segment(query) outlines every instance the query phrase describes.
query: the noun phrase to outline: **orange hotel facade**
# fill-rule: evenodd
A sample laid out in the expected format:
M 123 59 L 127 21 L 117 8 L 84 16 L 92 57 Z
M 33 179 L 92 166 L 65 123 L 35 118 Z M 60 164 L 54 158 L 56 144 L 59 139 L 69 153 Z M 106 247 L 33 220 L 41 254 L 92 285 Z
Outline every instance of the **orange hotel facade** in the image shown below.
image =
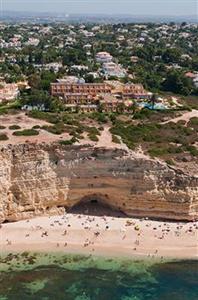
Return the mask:
M 52 96 L 59 96 L 64 98 L 65 94 L 67 95 L 70 94 L 87 94 L 93 96 L 95 96 L 99 94 L 104 94 L 111 93 L 111 87 L 108 85 L 104 83 L 92 83 L 74 84 L 56 83 L 52 83 L 51 86 L 51 90 Z
M 133 84 L 129 84 L 124 86 L 120 92 L 120 97 L 117 92 L 115 98 L 118 97 L 120 98 L 120 101 L 106 101 L 100 101 L 106 98 L 106 96 L 114 94 L 112 86 L 105 83 L 67 83 L 57 82 L 51 84 L 51 95 L 57 97 L 61 97 L 64 104 L 69 107 L 74 109 L 77 105 L 82 106 L 84 111 L 85 110 L 89 111 L 93 110 L 97 110 L 97 105 L 98 101 L 105 106 L 107 110 L 114 111 L 116 106 L 120 103 L 130 98 L 143 98 L 148 96 L 148 93 L 144 89 L 143 85 Z M 83 107 L 87 106 L 86 108 Z

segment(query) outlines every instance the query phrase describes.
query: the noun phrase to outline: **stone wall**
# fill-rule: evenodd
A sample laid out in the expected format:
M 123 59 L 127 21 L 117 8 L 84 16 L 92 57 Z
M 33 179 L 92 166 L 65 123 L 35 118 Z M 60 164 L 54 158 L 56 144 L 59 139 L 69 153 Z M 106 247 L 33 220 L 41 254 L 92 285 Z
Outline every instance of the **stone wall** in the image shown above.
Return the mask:
M 118 149 L 112 149 L 94 148 L 90 146 L 61 146 L 57 144 L 48 145 L 44 144 L 26 144 L 22 145 L 8 145 L 0 149 L 0 222 L 13 221 L 41 215 L 61 214 L 83 199 L 97 198 L 128 215 L 183 220 L 193 220 L 198 218 L 198 177 L 188 175 L 157 160 L 152 160 L 145 156 L 137 154 L 135 152 Z

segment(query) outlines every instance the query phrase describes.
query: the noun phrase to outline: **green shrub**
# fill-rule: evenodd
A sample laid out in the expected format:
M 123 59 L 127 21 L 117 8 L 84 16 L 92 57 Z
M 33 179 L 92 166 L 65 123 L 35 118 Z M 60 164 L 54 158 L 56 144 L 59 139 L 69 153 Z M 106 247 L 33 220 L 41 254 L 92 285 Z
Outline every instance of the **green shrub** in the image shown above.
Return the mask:
M 45 112 L 38 111 L 34 110 L 36 111 L 32 111 L 28 113 L 28 116 L 33 118 L 43 120 L 48 122 L 54 124 L 58 123 L 60 120 L 60 116 L 59 118 L 58 114 Z
M 88 136 L 90 140 L 95 142 L 99 141 L 98 137 L 92 133 L 89 133 Z
M 76 132 L 80 134 L 82 134 L 84 131 L 84 126 L 80 125 L 78 125 L 80 126 L 76 128 Z
M 177 124 L 185 126 L 186 125 L 186 121 L 184 120 L 179 120 L 177 123 Z
M 18 136 L 34 136 L 39 135 L 39 132 L 37 130 L 31 129 L 24 129 L 26 130 L 18 131 L 13 132 L 13 135 Z
M 148 151 L 151 156 L 152 157 L 156 157 L 166 155 L 168 152 L 166 148 L 156 148 L 154 147 L 148 150 Z
M 135 113 L 134 118 L 134 119 L 138 119 L 142 120 L 146 119 L 150 119 L 152 115 L 156 113 L 155 111 L 150 110 L 146 108 L 144 108 L 139 111 Z
M 86 131 L 90 134 L 93 135 L 97 135 L 95 136 L 100 135 L 100 131 L 95 127 L 86 127 L 85 130 Z
M 171 146 L 172 147 L 168 147 L 167 150 L 168 153 L 175 154 L 182 153 L 183 151 L 183 147 Z
M 6 127 L 1 125 L 0 126 L 0 130 L 2 130 L 6 129 Z
M 5 108 L 1 108 L 0 106 L 0 115 L 8 114 L 9 110 Z
M 0 141 L 5 141 L 9 139 L 6 134 L 2 133 L 1 135 L 0 133 Z
M 185 147 L 188 152 L 193 156 L 198 156 L 198 150 L 195 146 L 189 145 Z
M 45 125 L 41 128 L 53 134 L 59 135 L 65 132 L 66 130 L 64 123 L 60 122 L 58 123 L 53 126 L 47 126 Z
M 120 144 L 120 140 L 117 136 L 113 135 L 112 136 L 112 142 L 118 144 Z
M 167 159 L 166 162 L 168 165 L 175 165 L 174 161 L 171 159 Z
M 115 124 L 115 123 L 117 119 L 116 120 L 116 115 L 115 114 L 111 114 L 110 117 L 111 122 L 114 124 Z
M 62 145 L 71 145 L 78 141 L 77 139 L 73 137 L 73 138 L 69 140 L 65 140 L 58 142 Z
M 198 117 L 195 117 L 191 118 L 188 124 L 188 126 L 194 127 L 197 128 L 198 126 Z
M 62 118 L 62 122 L 68 125 L 80 127 L 81 125 L 78 120 L 76 120 L 70 116 L 70 117 L 63 115 Z
M 95 112 L 91 114 L 90 118 L 95 120 L 100 123 L 107 123 L 108 121 L 108 120 L 104 113 Z
M 101 123 L 107 123 L 108 121 L 105 115 L 103 114 L 99 114 L 98 118 L 97 119 L 98 122 Z
M 40 129 L 41 128 L 40 125 L 36 125 L 31 128 L 33 129 Z
M 13 130 L 18 130 L 22 128 L 18 125 L 12 125 L 8 127 L 10 128 L 8 129 Z

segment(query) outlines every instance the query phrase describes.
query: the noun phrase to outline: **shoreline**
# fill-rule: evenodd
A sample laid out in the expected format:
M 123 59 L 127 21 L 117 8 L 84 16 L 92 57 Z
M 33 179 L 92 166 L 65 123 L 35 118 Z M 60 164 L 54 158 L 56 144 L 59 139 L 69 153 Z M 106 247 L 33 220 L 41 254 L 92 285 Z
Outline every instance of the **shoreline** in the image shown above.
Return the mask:
M 157 221 L 133 218 L 100 217 L 75 214 L 66 214 L 61 216 L 39 217 L 29 220 L 3 224 L 0 230 L 0 245 L 1 253 L 8 253 L 37 252 L 74 254 L 81 255 L 90 255 L 115 258 L 117 257 L 141 259 L 150 258 L 165 259 L 194 260 L 198 259 L 198 222 L 191 222 L 185 223 L 179 222 Z

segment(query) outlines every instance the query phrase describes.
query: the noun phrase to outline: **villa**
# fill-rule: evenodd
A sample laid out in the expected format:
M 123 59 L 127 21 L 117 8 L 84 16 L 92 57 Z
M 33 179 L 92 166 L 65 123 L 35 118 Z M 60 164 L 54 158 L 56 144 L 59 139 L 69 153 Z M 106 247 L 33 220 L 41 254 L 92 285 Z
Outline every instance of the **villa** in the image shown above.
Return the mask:
M 110 63 L 113 59 L 113 57 L 107 52 L 98 52 L 96 55 L 96 61 L 99 63 Z
M 113 77 L 122 78 L 126 76 L 126 72 L 121 66 L 117 64 L 112 62 L 107 62 L 109 63 L 104 63 L 102 67 L 102 71 L 106 77 L 106 78 L 111 77 Z
M 4 82 L 2 83 L 1 81 L 0 86 L 0 103 L 12 101 L 16 99 L 19 94 L 19 89 L 17 84 L 13 83 L 8 84 Z

